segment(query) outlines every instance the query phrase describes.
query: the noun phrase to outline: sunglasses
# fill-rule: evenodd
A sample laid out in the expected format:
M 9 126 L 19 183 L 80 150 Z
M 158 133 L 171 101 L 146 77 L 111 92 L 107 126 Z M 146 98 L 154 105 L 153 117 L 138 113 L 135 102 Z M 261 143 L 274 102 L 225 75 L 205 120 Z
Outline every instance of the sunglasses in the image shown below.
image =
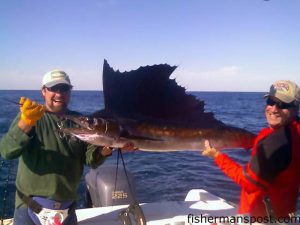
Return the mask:
M 73 88 L 71 86 L 67 85 L 56 85 L 52 87 L 46 87 L 47 90 L 51 92 L 55 92 L 64 93 L 69 91 Z
M 295 106 L 292 101 L 292 103 L 285 103 L 280 101 L 276 101 L 270 98 L 267 98 L 266 104 L 270 106 L 272 106 L 276 105 L 277 108 L 282 109 L 287 109 L 295 107 Z

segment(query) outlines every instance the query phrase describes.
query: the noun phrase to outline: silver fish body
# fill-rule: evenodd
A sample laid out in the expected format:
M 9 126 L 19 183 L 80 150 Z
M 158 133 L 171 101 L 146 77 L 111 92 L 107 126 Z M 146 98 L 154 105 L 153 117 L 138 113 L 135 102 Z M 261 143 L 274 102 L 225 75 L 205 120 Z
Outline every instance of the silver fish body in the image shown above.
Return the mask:
M 189 150 L 198 151 L 204 149 L 204 141 L 208 139 L 212 146 L 218 149 L 239 148 L 250 149 L 253 145 L 255 135 L 252 133 L 243 129 L 229 126 L 222 126 L 218 128 L 210 128 L 185 127 L 177 125 L 169 125 L 143 121 L 106 119 L 100 118 L 80 117 L 68 116 L 67 119 L 71 120 L 77 124 L 79 128 L 64 128 L 61 130 L 65 133 L 76 137 L 83 141 L 100 146 L 110 146 L 116 148 L 120 148 L 126 143 L 130 142 L 141 151 L 153 151 L 157 152 L 180 151 Z

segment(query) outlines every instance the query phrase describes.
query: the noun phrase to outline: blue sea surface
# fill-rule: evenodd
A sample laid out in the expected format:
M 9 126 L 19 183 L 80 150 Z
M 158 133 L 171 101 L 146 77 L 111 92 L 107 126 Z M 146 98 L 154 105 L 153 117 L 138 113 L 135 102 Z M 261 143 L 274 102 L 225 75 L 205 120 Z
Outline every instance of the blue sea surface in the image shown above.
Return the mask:
M 125 153 L 124 156 L 126 167 L 135 178 L 137 197 L 139 202 L 174 201 L 179 200 L 183 200 L 190 189 L 204 189 L 233 203 L 237 204 L 239 200 L 240 187 L 221 172 L 211 159 L 202 156 L 197 152 L 188 151 L 164 153 L 146 152 L 139 151 L 134 153 Z M 229 92 L 190 92 L 198 98 L 205 101 L 205 110 L 214 113 L 215 117 L 227 124 L 246 129 L 255 133 L 258 133 L 260 129 L 266 126 L 264 114 L 264 104 L 263 93 Z M 17 164 L 17 160 L 8 161 L 0 158 L 0 218 L 8 218 L 13 216 L 15 188 L 15 181 Z M 7 100 L 18 101 L 20 96 L 25 96 L 42 103 L 43 101 L 40 91 L 0 91 L 0 102 L 1 106 L 0 115 L 0 139 L 7 131 L 11 123 L 19 109 L 18 105 L 5 101 Z M 103 96 L 102 92 L 98 91 L 73 91 L 71 100 L 70 109 L 78 111 L 84 114 L 89 114 L 104 107 Z M 250 153 L 244 150 L 227 150 L 227 154 L 238 162 L 243 165 L 249 158 Z M 115 151 L 113 155 L 106 160 L 105 165 L 116 165 L 117 159 L 117 155 Z M 81 194 L 85 191 L 83 178 L 78 191 Z M 83 207 L 83 197 L 78 202 L 78 208 Z M 85 167 L 85 173 L 89 170 Z

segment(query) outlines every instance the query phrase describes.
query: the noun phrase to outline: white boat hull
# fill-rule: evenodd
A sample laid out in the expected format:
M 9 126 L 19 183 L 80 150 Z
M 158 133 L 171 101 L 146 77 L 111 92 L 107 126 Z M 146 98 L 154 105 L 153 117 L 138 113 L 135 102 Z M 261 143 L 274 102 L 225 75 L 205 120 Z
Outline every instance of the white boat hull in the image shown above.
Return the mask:
M 174 225 L 207 224 L 211 224 L 208 220 L 208 218 L 215 218 L 227 216 L 232 216 L 236 215 L 236 208 L 229 204 L 223 199 L 216 196 L 202 189 L 194 189 L 189 192 L 185 200 L 186 201 L 176 201 L 164 202 L 146 203 L 140 204 L 145 216 L 148 225 Z M 80 225 L 118 225 L 122 224 L 118 217 L 120 212 L 128 207 L 128 205 L 120 205 L 118 206 L 111 206 L 76 210 L 78 221 Z

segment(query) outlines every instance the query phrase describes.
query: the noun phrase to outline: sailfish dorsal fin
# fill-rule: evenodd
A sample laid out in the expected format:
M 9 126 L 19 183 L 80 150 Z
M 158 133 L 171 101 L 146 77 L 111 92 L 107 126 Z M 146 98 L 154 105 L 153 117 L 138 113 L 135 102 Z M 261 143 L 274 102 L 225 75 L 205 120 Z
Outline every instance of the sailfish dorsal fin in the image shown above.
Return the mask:
M 104 59 L 103 72 L 103 87 L 105 106 L 105 111 L 125 118 L 148 118 L 178 123 L 188 124 L 197 126 L 206 127 L 207 123 L 209 127 L 222 126 L 222 122 L 214 118 L 213 113 L 209 112 L 204 112 L 204 102 L 198 99 L 194 96 L 186 93 L 186 89 L 178 85 L 174 79 L 170 79 L 170 75 L 178 67 L 165 64 L 141 67 L 136 70 L 126 72 L 115 71 Z

